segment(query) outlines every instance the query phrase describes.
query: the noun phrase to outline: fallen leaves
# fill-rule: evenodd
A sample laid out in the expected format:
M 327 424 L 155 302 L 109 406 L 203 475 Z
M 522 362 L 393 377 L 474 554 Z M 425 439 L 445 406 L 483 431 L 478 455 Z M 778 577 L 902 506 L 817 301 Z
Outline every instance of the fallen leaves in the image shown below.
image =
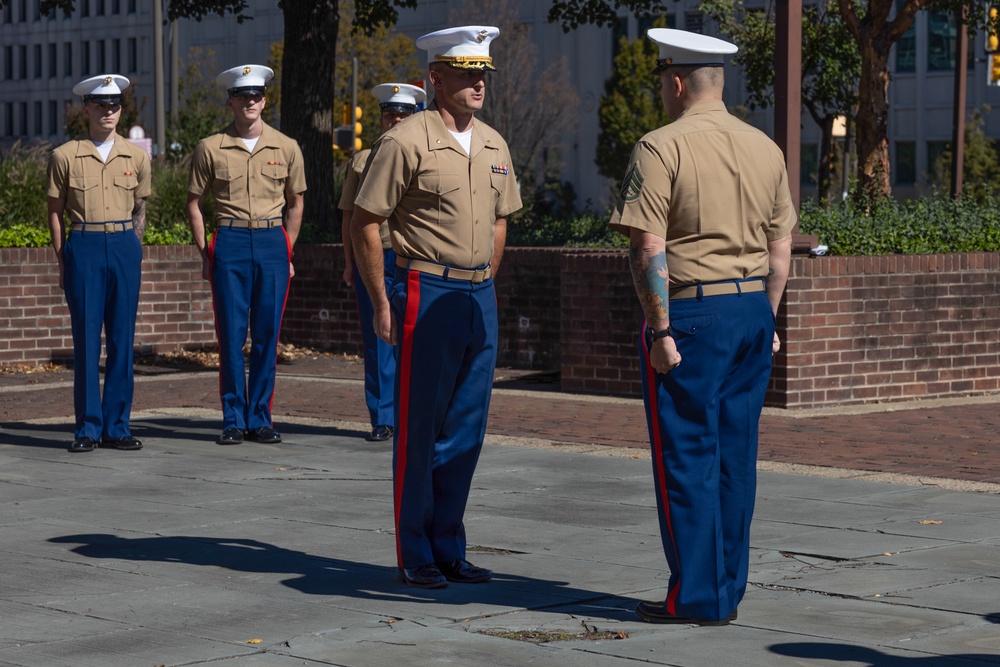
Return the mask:
M 942 521 L 938 520 L 932 520 L 928 519 L 926 520 L 922 520 L 918 522 L 922 525 L 939 525 L 943 523 Z

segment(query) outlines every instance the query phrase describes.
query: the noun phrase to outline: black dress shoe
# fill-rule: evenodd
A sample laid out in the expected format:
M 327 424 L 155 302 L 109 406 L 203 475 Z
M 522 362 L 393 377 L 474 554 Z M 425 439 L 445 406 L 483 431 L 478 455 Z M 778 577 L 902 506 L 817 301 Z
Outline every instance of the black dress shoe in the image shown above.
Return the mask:
M 140 450 L 143 446 L 141 441 L 130 435 L 121 438 L 113 439 L 102 439 L 102 447 L 108 447 L 120 450 Z
M 393 436 L 393 427 L 385 425 L 377 425 L 365 439 L 368 441 L 385 441 L 391 439 Z
M 89 437 L 80 437 L 73 441 L 68 448 L 68 451 L 76 453 L 85 452 L 90 452 L 98 447 L 98 443 L 93 439 Z
M 451 561 L 436 562 L 436 566 L 448 581 L 459 583 L 482 583 L 490 581 L 492 577 L 492 573 L 488 570 L 484 568 L 478 567 L 463 559 L 456 559 Z
M 247 431 L 246 434 L 247 439 L 255 441 L 259 443 L 268 444 L 282 443 L 282 438 L 280 434 L 272 428 L 268 426 L 264 426 L 253 430 Z
M 646 622 L 660 624 L 685 624 L 705 626 L 724 626 L 729 624 L 731 619 L 736 618 L 732 615 L 727 618 L 718 620 L 706 619 L 702 619 L 680 616 L 668 613 L 663 602 L 648 602 L 644 601 L 639 603 L 636 612 L 639 617 Z
M 413 568 L 400 568 L 398 575 L 399 581 L 413 587 L 428 589 L 434 589 L 447 587 L 448 583 L 445 577 L 435 564 L 426 564 Z
M 241 429 L 235 428 L 226 428 L 217 440 L 217 444 L 222 445 L 237 445 L 242 443 L 244 439 L 243 432 Z

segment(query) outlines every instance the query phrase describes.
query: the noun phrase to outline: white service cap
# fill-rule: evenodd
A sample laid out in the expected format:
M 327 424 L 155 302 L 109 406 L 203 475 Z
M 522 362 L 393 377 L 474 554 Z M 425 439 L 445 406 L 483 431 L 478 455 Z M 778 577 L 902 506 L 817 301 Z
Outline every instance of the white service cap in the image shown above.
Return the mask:
M 266 83 L 273 77 L 274 73 L 272 69 L 263 65 L 247 64 L 228 69 L 219 74 L 216 79 L 216 84 L 226 90 L 230 97 L 239 94 L 264 94 Z
M 374 87 L 371 91 L 372 95 L 380 101 L 380 109 L 384 111 L 413 112 L 418 104 L 425 100 L 426 94 L 422 88 L 414 85 L 402 83 L 384 83 Z
M 488 71 L 496 71 L 489 53 L 489 43 L 499 35 L 498 27 L 477 25 L 448 28 L 424 35 L 416 40 L 416 47 L 428 51 L 428 62 L 441 62 L 458 69 Z
M 659 47 L 659 56 L 653 73 L 658 74 L 670 66 L 724 66 L 724 56 L 736 53 L 738 49 L 736 45 L 717 38 L 681 30 L 660 28 L 655 28 L 647 30 L 647 37 Z
M 72 89 L 74 94 L 82 96 L 84 100 L 110 104 L 120 104 L 123 92 L 130 84 L 129 78 L 115 74 L 102 74 L 85 79 L 76 84 Z

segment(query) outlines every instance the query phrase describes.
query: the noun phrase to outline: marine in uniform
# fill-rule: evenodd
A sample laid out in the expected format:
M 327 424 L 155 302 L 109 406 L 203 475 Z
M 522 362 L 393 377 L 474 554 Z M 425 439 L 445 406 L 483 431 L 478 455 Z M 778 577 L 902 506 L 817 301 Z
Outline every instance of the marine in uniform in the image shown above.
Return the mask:
M 397 345 L 393 476 L 397 556 L 400 579 L 411 587 L 438 588 L 450 582 L 475 583 L 489 581 L 492 573 L 467 561 L 463 518 L 474 471 L 483 443 L 497 354 L 498 322 L 493 276 L 499 266 L 505 245 L 507 216 L 522 207 L 507 145 L 499 134 L 474 116 L 485 100 L 486 72 L 495 70 L 488 47 L 499 32 L 494 26 L 465 26 L 433 32 L 416 40 L 417 47 L 428 51 L 429 77 L 436 98 L 428 110 L 405 120 L 383 134 L 372 149 L 355 202 L 352 230 L 356 257 L 375 310 L 374 326 L 378 336 Z M 387 218 L 392 246 L 397 255 L 394 279 L 387 295 L 383 275 L 383 256 L 378 227 Z
M 227 106 L 233 114 L 233 122 L 223 131 L 200 141 L 193 153 L 186 210 L 195 243 L 203 257 L 203 277 L 211 282 L 220 355 L 220 393 L 224 425 L 218 445 L 239 445 L 245 438 L 264 443 L 281 443 L 281 436 L 273 427 L 272 413 L 279 333 L 290 278 L 294 275 L 292 252 L 301 224 L 306 186 L 301 149 L 294 140 L 266 125 L 260 117 L 266 103 L 265 86 L 274 74 L 270 68 L 258 65 L 245 65 L 226 70 L 217 76 L 217 84 L 228 92 Z M 200 205 L 209 191 L 215 199 L 215 232 L 208 239 Z M 249 328 L 251 341 L 248 380 L 243 352 Z
M 88 138 L 63 144 L 49 157 L 47 185 L 48 219 L 53 246 L 59 264 L 60 286 L 64 290 L 70 312 L 74 351 L 74 398 L 75 418 L 74 439 L 68 450 L 72 452 L 90 452 L 99 446 L 125 450 L 140 450 L 143 444 L 130 433 L 130 416 L 133 397 L 133 342 L 141 282 L 142 238 L 146 226 L 145 200 L 150 194 L 150 161 L 147 153 L 115 132 L 121 115 L 122 91 L 131 84 L 125 76 L 106 74 L 88 78 L 73 87 L 74 94 L 82 96 L 88 125 Z M 102 327 L 106 338 L 106 365 L 103 398 L 101 392 L 99 368 Z M 69 218 L 70 226 L 67 238 L 64 216 Z
M 371 441 L 385 441 L 392 438 L 395 421 L 393 396 L 396 365 L 393 346 L 376 335 L 373 324 L 374 310 L 355 261 L 350 231 L 355 199 L 362 172 L 371 151 L 366 149 L 356 153 L 348 164 L 339 208 L 343 211 L 342 229 L 345 257 L 344 281 L 355 290 L 364 345 L 365 398 L 372 429 L 366 440 Z M 380 103 L 380 121 L 383 132 L 412 115 L 425 98 L 425 92 L 419 87 L 403 83 L 383 83 L 373 88 L 371 93 Z M 383 252 L 384 275 L 387 289 L 393 280 L 396 256 L 391 246 L 387 221 L 378 226 Z
M 785 286 L 790 260 L 791 232 L 796 219 L 782 154 L 776 145 L 761 132 L 729 115 L 722 101 L 724 55 L 736 52 L 734 44 L 681 30 L 652 29 L 646 34 L 660 48 L 657 66 L 663 103 L 673 122 L 644 136 L 633 149 L 627 175 L 610 222 L 613 228 L 630 237 L 630 262 L 635 288 L 646 317 L 639 338 L 644 400 L 651 443 L 655 488 L 662 541 L 670 573 L 665 600 L 640 603 L 636 613 L 647 622 L 725 625 L 735 618 L 746 589 L 749 557 L 749 533 L 755 495 L 758 424 L 771 368 L 771 358 L 778 345 L 774 317 Z

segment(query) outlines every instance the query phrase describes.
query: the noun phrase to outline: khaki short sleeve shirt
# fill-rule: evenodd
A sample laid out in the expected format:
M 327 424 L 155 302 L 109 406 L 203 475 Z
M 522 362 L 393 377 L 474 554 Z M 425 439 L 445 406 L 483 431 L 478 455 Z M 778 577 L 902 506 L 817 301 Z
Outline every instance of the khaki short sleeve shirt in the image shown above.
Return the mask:
M 792 202 L 782 152 L 765 134 L 730 115 L 721 101 L 697 102 L 674 122 L 645 135 L 635 146 L 621 192 L 610 222 L 613 228 L 627 236 L 632 228 L 656 234 L 666 240 L 666 254 L 671 286 L 766 276 L 769 270 L 767 243 L 789 235 L 797 219 Z
M 413 115 L 383 134 L 374 145 L 354 204 L 376 215 L 388 218 L 392 248 L 402 257 L 430 261 L 462 268 L 482 267 L 489 263 L 493 253 L 495 221 L 519 210 L 522 206 L 507 144 L 497 132 L 477 118 L 473 124 L 470 156 L 447 129 L 435 107 L 431 106 L 427 111 Z
M 344 211 L 353 211 L 355 198 L 357 193 L 363 171 L 372 149 L 366 149 L 356 153 L 348 163 L 346 170 L 343 188 L 338 207 Z M 379 231 L 383 249 L 389 249 L 391 245 L 387 220 L 379 226 Z
M 71 222 L 100 222 L 131 220 L 136 201 L 149 197 L 151 190 L 151 171 L 148 153 L 117 133 L 106 163 L 91 140 L 69 141 L 53 151 L 48 164 L 47 196 L 60 200 Z
M 256 220 L 281 217 L 287 195 L 299 194 L 307 190 L 301 149 L 294 140 L 266 125 L 251 154 L 232 126 L 222 132 L 202 140 L 196 147 L 192 159 L 188 193 L 199 196 L 210 190 L 216 202 L 215 219 L 231 218 Z

